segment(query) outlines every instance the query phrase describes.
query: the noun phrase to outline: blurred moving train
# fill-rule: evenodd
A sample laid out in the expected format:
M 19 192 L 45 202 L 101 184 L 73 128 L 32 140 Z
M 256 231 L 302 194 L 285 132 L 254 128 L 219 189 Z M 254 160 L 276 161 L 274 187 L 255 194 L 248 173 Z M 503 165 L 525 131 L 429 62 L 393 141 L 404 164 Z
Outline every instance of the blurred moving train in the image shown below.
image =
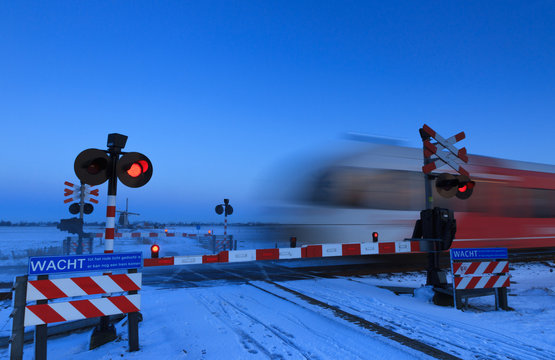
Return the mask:
M 299 182 L 287 187 L 289 192 L 287 199 L 278 209 L 285 236 L 295 236 L 299 244 L 346 243 L 367 242 L 372 241 L 372 232 L 378 232 L 379 242 L 403 241 L 412 236 L 414 225 L 425 205 L 423 163 L 423 150 L 393 145 L 378 145 L 340 157 L 306 173 Z M 463 201 L 455 197 L 447 199 L 440 196 L 433 185 L 434 206 L 453 209 L 457 222 L 457 231 L 452 247 L 506 247 L 510 249 L 555 248 L 555 166 L 527 162 L 513 161 L 469 154 L 469 162 L 465 167 L 475 184 L 471 197 Z M 435 174 L 450 171 L 436 170 Z

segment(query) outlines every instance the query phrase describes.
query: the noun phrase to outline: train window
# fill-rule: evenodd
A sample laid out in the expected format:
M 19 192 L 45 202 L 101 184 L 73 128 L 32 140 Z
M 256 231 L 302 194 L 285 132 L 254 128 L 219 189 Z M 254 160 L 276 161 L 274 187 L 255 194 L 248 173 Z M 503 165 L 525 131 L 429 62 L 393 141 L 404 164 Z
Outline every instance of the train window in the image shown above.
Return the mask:
M 499 204 L 498 209 L 498 214 L 505 217 L 511 217 L 518 218 L 531 217 L 530 202 L 529 196 L 527 193 L 527 189 L 502 185 L 500 188 L 500 195 L 498 200 Z
M 555 190 L 549 189 L 526 189 L 530 196 L 531 210 L 531 217 L 542 218 L 555 218 Z
M 371 169 L 348 167 L 338 167 L 330 169 L 316 178 L 310 201 L 329 206 L 357 208 L 365 208 L 395 210 L 420 210 L 424 207 L 423 182 L 423 174 L 418 172 L 397 170 Z
M 502 205 L 500 209 L 501 215 L 509 217 L 530 218 L 528 217 L 539 218 L 555 218 L 555 190 L 545 189 L 520 188 L 516 187 L 506 187 L 502 187 L 501 198 Z

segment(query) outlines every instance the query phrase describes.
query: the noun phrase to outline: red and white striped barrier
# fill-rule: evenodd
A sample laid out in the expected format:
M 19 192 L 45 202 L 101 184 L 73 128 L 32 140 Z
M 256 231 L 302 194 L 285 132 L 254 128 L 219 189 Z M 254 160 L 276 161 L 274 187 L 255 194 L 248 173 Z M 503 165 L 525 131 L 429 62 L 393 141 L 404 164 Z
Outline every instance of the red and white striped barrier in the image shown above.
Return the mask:
M 189 233 L 183 233 L 149 232 L 133 232 L 131 233 L 114 233 L 114 237 L 117 238 L 129 239 L 134 238 L 147 238 L 177 237 L 196 238 L 199 236 L 211 236 L 213 235 L 208 233 L 206 234 L 200 234 L 200 235 Z M 95 233 L 95 238 L 100 238 L 104 237 L 104 233 Z
M 491 261 L 489 262 L 485 261 L 483 262 L 463 262 L 453 263 L 453 273 L 460 276 L 467 275 L 497 274 L 498 273 L 509 273 L 509 261 Z
M 62 321 L 77 320 L 119 314 L 125 314 L 139 311 L 141 307 L 141 295 L 135 295 L 113 296 L 111 297 L 87 300 L 81 300 L 48 304 L 32 305 L 25 306 L 25 321 L 24 326 L 48 324 Z
M 106 297 L 100 298 L 50 303 L 25 306 L 24 326 L 40 325 L 58 322 L 135 312 L 140 311 L 140 295 L 136 294 Z M 48 279 L 28 281 L 26 301 L 34 301 L 58 299 L 71 297 L 117 293 L 140 290 L 142 281 L 142 273 L 123 274 L 57 279 Z
M 58 279 L 32 280 L 28 281 L 27 286 L 27 301 L 64 298 L 69 297 L 103 294 L 140 290 L 142 282 L 142 273 L 132 273 L 130 274 L 125 274 L 93 276 Z
M 134 295 L 128 295 L 94 299 L 35 305 L 28 305 L 25 309 L 25 317 L 24 326 L 29 326 L 89 318 L 119 314 L 123 313 L 138 312 L 140 309 L 140 295 L 136 294 Z
M 460 277 L 458 276 L 454 277 L 455 288 L 456 290 L 479 289 L 484 289 L 504 287 L 510 287 L 510 275 L 493 275 L 491 276 L 468 276 Z
M 298 248 L 279 248 L 248 250 L 243 250 L 223 251 L 214 255 L 180 256 L 157 258 L 144 258 L 144 267 L 157 266 L 184 265 L 215 263 L 246 262 L 251 261 L 311 258 L 339 256 L 355 256 L 362 255 L 408 253 L 419 250 L 418 242 L 375 242 L 334 244 L 308 245 Z
M 452 261 L 452 268 L 454 279 L 455 290 L 480 289 L 484 289 L 505 287 L 509 287 L 510 283 L 509 266 L 509 262 L 505 260 L 503 261 L 498 261 L 491 260 L 487 261 Z

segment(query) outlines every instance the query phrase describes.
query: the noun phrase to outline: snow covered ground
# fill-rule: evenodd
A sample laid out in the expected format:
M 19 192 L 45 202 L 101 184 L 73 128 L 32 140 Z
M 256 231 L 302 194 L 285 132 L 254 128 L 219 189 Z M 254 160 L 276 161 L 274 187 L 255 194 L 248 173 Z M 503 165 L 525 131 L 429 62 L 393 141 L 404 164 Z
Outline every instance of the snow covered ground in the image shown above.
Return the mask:
M 91 331 L 48 340 L 48 353 L 50 359 L 154 359 L 424 359 L 429 357 L 334 316 L 331 312 L 308 303 L 266 282 L 254 282 L 251 284 L 172 289 L 143 288 L 141 309 L 144 319 L 139 325 L 141 350 L 133 353 L 127 352 L 127 328 L 124 322 L 117 324 L 119 340 L 94 350 L 87 350 Z M 515 283 L 511 288 L 509 304 L 515 311 L 493 311 L 493 296 L 469 300 L 474 309 L 463 311 L 431 305 L 425 287 L 416 296 L 394 294 L 376 285 L 419 286 L 426 280 L 423 273 L 398 274 L 330 279 L 315 279 L 285 282 L 281 284 L 407 336 L 464 359 L 555 359 L 555 278 L 552 271 L 555 264 L 517 264 L 512 272 Z M 9 302 L 3 301 L 0 312 L 0 335 L 7 335 L 11 326 L 8 318 Z M 25 347 L 24 359 L 32 359 L 33 345 L 28 343 Z M 8 358 L 8 349 L 0 349 L 0 358 Z M 260 287 L 281 297 L 264 292 Z
M 93 350 L 88 350 L 91 330 L 48 340 L 48 359 L 329 359 L 427 359 L 431 357 L 335 316 L 333 311 L 316 306 L 268 282 L 256 281 L 239 285 L 221 284 L 191 288 L 167 289 L 155 286 L 145 286 L 141 291 L 141 310 L 144 320 L 139 324 L 140 351 L 129 353 L 127 349 L 127 327 L 125 320 L 117 324 L 118 340 Z M 555 262 L 511 264 L 512 281 L 508 305 L 515 311 L 494 311 L 494 296 L 470 299 L 471 309 L 464 311 L 433 305 L 430 301 L 429 289 L 421 286 L 425 283 L 425 273 L 388 274 L 358 277 L 288 281 L 279 284 L 309 296 L 463 359 L 555 359 Z M 11 330 L 11 303 L 3 300 L 0 304 L 0 336 L 8 335 Z M 397 295 L 379 286 L 409 286 L 420 288 L 415 295 Z M 26 344 L 23 359 L 33 359 L 33 344 Z M 0 348 L 0 359 L 9 359 L 8 348 Z

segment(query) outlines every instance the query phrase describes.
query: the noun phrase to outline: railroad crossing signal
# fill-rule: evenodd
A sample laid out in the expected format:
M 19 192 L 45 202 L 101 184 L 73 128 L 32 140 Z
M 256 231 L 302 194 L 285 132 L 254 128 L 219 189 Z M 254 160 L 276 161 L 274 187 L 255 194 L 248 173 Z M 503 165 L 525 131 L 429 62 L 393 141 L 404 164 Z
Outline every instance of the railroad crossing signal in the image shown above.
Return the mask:
M 98 204 L 98 200 L 93 197 L 98 195 L 100 190 L 96 189 L 92 190 L 90 185 L 82 184 L 79 186 L 67 181 L 63 184 L 69 188 L 64 188 L 64 196 L 70 196 L 64 200 L 64 203 L 68 203 L 73 201 L 77 201 L 69 206 L 69 212 L 74 215 L 83 212 L 84 214 L 88 214 L 92 213 L 94 209 L 93 205 L 89 203 L 84 203 L 87 201 L 93 203 Z M 82 219 L 82 213 L 81 216 Z
M 68 203 L 74 201 L 80 201 L 81 196 L 82 192 L 84 196 L 84 201 L 88 201 L 93 203 L 98 204 L 98 200 L 93 197 L 99 195 L 99 189 L 91 189 L 91 186 L 86 184 L 81 185 L 75 185 L 67 181 L 63 183 L 69 188 L 64 188 L 64 196 L 70 196 L 64 200 L 64 203 Z
M 98 149 L 86 149 L 79 154 L 75 160 L 74 165 L 74 169 L 77 176 L 83 183 L 93 186 L 101 184 L 108 180 L 111 174 L 111 160 L 105 151 Z M 151 179 L 153 172 L 153 167 L 151 162 L 144 154 L 134 152 L 124 153 L 122 157 L 118 159 L 116 169 L 116 176 L 126 186 L 135 188 L 143 186 Z
M 216 206 L 215 210 L 218 215 L 224 214 L 224 210 L 225 212 L 225 216 L 233 214 L 233 208 L 230 204 L 229 206 L 229 199 L 224 199 L 224 204 L 220 204 Z
M 107 140 L 107 151 L 93 148 L 82 151 L 76 158 L 74 164 L 74 171 L 83 184 L 94 185 L 100 185 L 108 180 L 106 223 L 105 238 L 105 253 L 113 253 L 115 232 L 116 199 L 118 178 L 125 185 L 131 187 L 140 187 L 145 185 L 151 178 L 153 171 L 152 163 L 145 155 L 134 152 L 126 153 L 122 151 L 126 144 L 128 136 L 116 133 L 110 133 Z M 111 325 L 107 316 L 103 316 L 98 327 L 96 327 L 91 336 L 91 349 L 117 338 L 115 328 Z
M 423 140 L 424 149 L 425 163 L 422 169 L 425 175 L 446 164 L 461 175 L 454 175 L 447 173 L 443 173 L 438 176 L 436 180 L 436 189 L 441 196 L 448 198 L 455 196 L 460 199 L 468 199 L 472 194 L 475 182 L 471 180 L 468 171 L 458 164 L 457 160 L 461 160 L 467 164 L 468 158 L 466 148 L 457 149 L 453 144 L 465 138 L 464 132 L 461 132 L 449 138 L 445 139 L 428 126 L 424 125 L 419 131 Z M 430 138 L 436 139 L 437 143 L 431 143 Z M 434 154 L 436 158 L 430 158 Z
M 424 155 L 429 159 L 433 154 L 438 157 L 425 165 L 424 165 L 422 169 L 424 173 L 429 173 L 438 167 L 435 162 L 440 163 L 440 167 L 446 164 L 458 172 L 463 175 L 469 176 L 468 172 L 456 162 L 457 158 L 466 163 L 468 159 L 466 148 L 456 149 L 453 144 L 465 138 L 464 132 L 461 132 L 447 139 L 443 138 L 427 125 L 424 125 L 421 130 L 420 128 L 422 137 L 427 137 L 424 141 Z M 437 143 L 432 144 L 429 139 L 430 137 L 435 139 Z

